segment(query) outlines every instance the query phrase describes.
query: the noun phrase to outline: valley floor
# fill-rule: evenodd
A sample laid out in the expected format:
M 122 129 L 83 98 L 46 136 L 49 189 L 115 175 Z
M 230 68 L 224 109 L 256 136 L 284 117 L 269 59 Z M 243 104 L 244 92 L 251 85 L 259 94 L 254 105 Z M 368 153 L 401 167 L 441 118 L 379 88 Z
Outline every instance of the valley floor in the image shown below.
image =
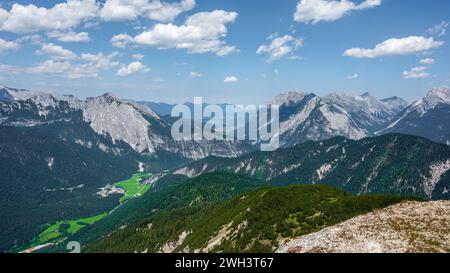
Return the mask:
M 96 223 L 104 218 L 118 207 L 125 203 L 127 201 L 133 198 L 137 198 L 152 188 L 152 184 L 147 184 L 146 180 L 152 176 L 151 174 L 140 172 L 139 173 L 133 174 L 131 178 L 126 180 L 115 183 L 113 186 L 122 190 L 121 194 L 123 194 L 120 200 L 120 204 L 115 208 L 109 212 L 104 213 L 90 217 L 70 220 L 59 221 L 53 224 L 48 224 L 43 227 L 43 230 L 37 237 L 33 238 L 27 246 L 18 250 L 25 253 L 29 253 L 58 244 L 66 240 L 68 236 L 73 235 L 85 227 Z M 106 197 L 108 195 L 103 195 L 98 192 L 99 198 Z

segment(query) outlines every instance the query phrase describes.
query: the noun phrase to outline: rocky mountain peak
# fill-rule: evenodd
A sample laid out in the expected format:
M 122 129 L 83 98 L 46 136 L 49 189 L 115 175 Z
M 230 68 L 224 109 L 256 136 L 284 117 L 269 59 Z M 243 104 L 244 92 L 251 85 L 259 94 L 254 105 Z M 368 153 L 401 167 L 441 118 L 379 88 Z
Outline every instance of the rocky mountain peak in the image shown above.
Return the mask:
M 429 101 L 429 102 L 442 103 L 450 103 L 450 88 L 444 87 L 440 87 L 442 88 L 435 88 L 429 91 L 426 96 L 425 99 Z
M 116 96 L 112 93 L 109 92 L 94 98 L 92 97 L 88 98 L 87 101 L 99 103 L 105 103 L 107 104 L 118 103 L 122 101 Z
M 275 97 L 270 104 L 273 105 L 290 105 L 295 104 L 299 102 L 305 98 L 306 96 L 311 95 L 315 96 L 315 95 L 311 93 L 299 92 L 289 92 L 287 93 L 281 94 Z

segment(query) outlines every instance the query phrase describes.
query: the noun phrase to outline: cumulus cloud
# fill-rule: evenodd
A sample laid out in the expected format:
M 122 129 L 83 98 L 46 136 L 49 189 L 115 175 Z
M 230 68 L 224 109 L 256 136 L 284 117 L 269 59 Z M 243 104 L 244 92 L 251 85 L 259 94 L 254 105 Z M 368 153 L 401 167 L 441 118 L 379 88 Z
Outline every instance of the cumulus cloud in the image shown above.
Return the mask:
M 229 76 L 224 79 L 224 83 L 234 83 L 239 81 L 239 79 L 237 77 L 233 76 Z
M 192 78 L 196 78 L 203 77 L 203 74 L 202 73 L 193 71 L 194 72 L 190 72 L 190 77 Z
M 8 65 L 2 64 L 0 62 L 0 74 L 4 75 L 9 74 L 19 74 L 21 73 L 21 69 L 15 66 Z
M 43 44 L 40 49 L 35 52 L 39 55 L 48 55 L 50 59 L 55 60 L 60 60 L 58 61 L 65 60 L 73 60 L 79 58 L 76 54 L 69 50 L 65 49 L 62 47 L 58 45 L 56 45 L 52 43 L 47 43 L 49 44 Z
M 404 71 L 403 73 L 403 77 L 406 79 L 411 79 L 426 78 L 430 76 L 430 75 L 427 71 L 427 67 L 421 66 L 419 67 L 415 67 L 408 71 Z
M 20 48 L 22 46 L 18 43 L 13 41 L 7 41 L 0 38 L 0 53 L 6 52 L 7 51 L 16 50 Z
M 190 54 L 213 53 L 219 56 L 224 56 L 237 51 L 236 47 L 227 45 L 223 39 L 228 34 L 227 24 L 234 23 L 239 14 L 235 12 L 228 12 L 221 10 L 216 10 L 211 12 L 201 12 L 188 17 L 186 21 L 183 25 L 175 25 L 171 23 L 165 24 L 156 24 L 152 29 L 145 31 L 133 38 L 126 34 L 121 34 L 113 37 L 111 43 L 115 46 L 124 47 L 133 43 L 140 45 L 152 46 L 161 49 L 167 49 L 171 48 L 182 49 L 186 49 Z
M 89 66 L 94 68 L 98 70 L 105 70 L 111 68 L 117 67 L 119 64 L 119 62 L 113 60 L 115 57 L 119 55 L 119 52 L 115 51 L 111 53 L 107 55 L 106 55 L 100 52 L 101 53 L 93 54 L 87 53 L 81 54 L 81 60 L 88 62 Z
M 436 63 L 434 62 L 436 61 L 432 58 L 427 58 L 420 60 L 420 63 L 424 64 L 428 64 L 428 65 Z
M 377 6 L 381 5 L 382 0 L 366 0 L 359 4 L 354 3 L 353 1 L 343 0 L 300 0 L 297 5 L 297 7 L 294 16 L 294 21 L 299 22 L 310 23 L 315 24 L 321 21 L 329 21 L 327 22 L 335 21 L 348 14 L 353 11 L 373 8 Z
M 352 57 L 357 58 L 374 58 L 383 56 L 402 55 L 414 54 L 436 48 L 441 46 L 445 43 L 441 41 L 435 41 L 432 37 L 428 38 L 420 36 L 411 36 L 406 38 L 398 39 L 393 38 L 376 45 L 373 49 L 356 48 L 352 48 L 345 51 L 344 56 Z
M 127 34 L 125 33 L 121 33 L 123 34 L 119 34 L 112 37 L 110 41 L 111 43 L 114 47 L 122 48 L 126 48 L 126 47 L 135 43 L 134 38 Z
M 360 76 L 357 74 L 353 74 L 348 76 L 347 75 L 346 80 L 353 80 L 358 78 Z
M 101 18 L 106 21 L 116 21 L 135 20 L 140 17 L 144 17 L 153 20 L 164 22 L 169 22 L 174 20 L 177 16 L 186 11 L 192 10 L 196 6 L 195 0 L 183 0 L 178 3 L 168 3 L 157 0 L 107 0 L 101 11 Z
M 25 5 L 17 3 L 13 4 L 10 10 L 8 11 L 0 7 L 0 31 L 6 31 L 16 33 L 31 33 L 41 31 L 64 30 L 68 30 L 76 27 L 82 23 L 98 16 L 99 8 L 96 0 L 67 0 L 67 2 L 57 4 L 51 8 L 39 7 L 33 4 Z
M 72 42 L 89 42 L 90 40 L 89 33 L 85 32 L 76 33 L 76 32 L 71 31 L 67 32 L 53 31 L 47 34 L 48 37 L 51 38 L 57 39 L 58 41 L 67 43 Z
M 142 54 L 134 54 L 133 53 L 132 58 L 139 61 L 143 59 L 145 56 Z
M 131 63 L 127 66 L 125 66 L 118 70 L 117 75 L 120 76 L 127 76 L 140 72 L 145 73 L 150 71 L 150 69 L 146 66 L 140 62 L 136 61 Z
M 116 52 L 111 53 L 106 55 L 102 53 L 93 54 L 87 53 L 82 54 L 75 59 L 69 60 L 64 60 L 64 58 L 56 58 L 50 59 L 31 67 L 24 67 L 12 66 L 0 64 L 0 73 L 9 74 L 44 74 L 53 77 L 57 77 L 71 79 L 94 78 L 98 78 L 100 72 L 119 66 L 119 62 L 112 60 L 120 53 Z M 54 53 L 52 47 L 48 47 L 50 53 Z M 60 52 L 59 48 L 56 52 Z
M 442 22 L 433 26 L 426 31 L 432 35 L 439 37 L 445 36 L 447 33 L 447 29 L 449 25 L 449 22 L 443 21 Z
M 48 60 L 38 65 L 27 69 L 26 68 L 26 72 L 32 74 L 46 74 L 52 76 L 56 76 L 64 78 L 72 79 L 91 78 L 97 78 L 99 71 L 89 64 L 74 64 L 68 61 L 62 61 Z
M 273 62 L 282 58 L 290 54 L 299 48 L 304 44 L 302 39 L 295 38 L 289 35 L 286 35 L 282 37 L 277 37 L 272 35 L 268 38 L 272 40 L 269 45 L 264 45 L 260 46 L 257 50 L 257 54 L 264 54 L 268 55 L 267 62 Z
M 98 78 L 100 72 L 112 68 L 116 67 L 120 64 L 112 59 L 118 55 L 118 52 L 114 52 L 107 55 L 101 53 L 93 54 L 87 53 L 83 54 L 75 60 L 51 59 L 30 68 L 22 69 L 23 72 L 31 74 L 45 74 L 47 75 L 71 79 L 92 78 Z

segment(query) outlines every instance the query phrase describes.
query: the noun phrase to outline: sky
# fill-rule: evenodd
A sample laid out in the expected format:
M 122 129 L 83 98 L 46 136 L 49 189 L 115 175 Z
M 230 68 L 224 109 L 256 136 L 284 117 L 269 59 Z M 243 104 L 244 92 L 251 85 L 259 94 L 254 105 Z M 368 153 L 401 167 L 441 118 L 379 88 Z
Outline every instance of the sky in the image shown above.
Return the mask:
M 342 92 L 360 94 L 367 92 L 379 98 L 398 96 L 411 102 L 423 96 L 430 88 L 450 85 L 450 56 L 449 43 L 450 1 L 436 0 L 203 0 L 86 0 L 14 1 L 0 0 L 0 84 L 6 86 L 71 94 L 81 98 L 92 97 L 111 92 L 122 98 L 160 102 L 177 103 L 192 101 L 197 96 L 210 103 L 265 104 L 278 94 L 291 91 L 310 92 L 323 96 L 332 92 Z

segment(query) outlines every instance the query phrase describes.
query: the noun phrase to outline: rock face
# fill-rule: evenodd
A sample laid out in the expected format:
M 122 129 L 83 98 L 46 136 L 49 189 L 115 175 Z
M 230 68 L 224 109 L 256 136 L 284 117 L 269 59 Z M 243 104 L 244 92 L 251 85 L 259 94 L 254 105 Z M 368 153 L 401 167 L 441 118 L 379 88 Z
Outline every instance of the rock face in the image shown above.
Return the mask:
M 293 240 L 281 246 L 276 252 L 283 253 L 403 253 L 450 252 L 450 201 L 439 201 L 437 202 L 406 202 L 351 219 L 347 221 L 315 233 L 303 236 Z
M 271 104 L 274 105 L 280 105 L 280 136 L 282 147 L 288 147 L 311 140 L 315 141 L 327 139 L 336 136 L 343 136 L 350 139 L 360 139 L 365 137 L 374 135 L 374 132 L 381 129 L 393 119 L 396 115 L 407 107 L 407 102 L 399 98 L 395 97 L 379 100 L 367 93 L 359 95 L 340 93 L 333 93 L 323 98 L 310 93 L 302 93 L 291 92 L 275 97 Z
M 391 123 L 382 130 L 376 133 L 377 135 L 388 133 L 398 133 L 416 135 L 424 137 L 434 141 L 443 143 L 450 145 L 450 88 L 436 88 L 429 91 L 425 97 L 412 104 L 394 118 Z
M 91 126 L 97 133 L 102 134 L 108 133 L 114 141 L 123 141 L 127 143 L 135 150 L 141 153 L 145 151 L 149 153 L 155 153 L 156 147 L 164 142 L 158 132 L 152 132 L 150 120 L 156 123 L 161 127 L 166 128 L 170 126 L 164 122 L 154 113 L 149 109 L 127 102 L 123 102 L 111 94 L 106 94 L 103 96 L 95 98 L 90 98 L 83 104 L 83 115 L 86 121 L 90 122 Z
M 345 108 L 340 105 L 312 94 L 300 93 L 292 93 L 283 94 L 275 98 L 271 105 L 280 105 L 280 143 L 282 147 L 290 147 L 310 140 L 315 141 L 327 139 L 336 136 L 343 136 L 350 139 L 360 139 L 369 136 L 370 132 L 360 123 L 352 117 L 350 113 Z
M 362 95 L 342 94 L 334 93 L 327 96 L 327 99 L 344 107 L 350 113 L 352 117 L 364 126 L 371 133 L 381 128 L 391 121 L 396 115 L 408 106 L 407 102 L 399 98 L 395 97 L 379 100 L 368 93 Z

